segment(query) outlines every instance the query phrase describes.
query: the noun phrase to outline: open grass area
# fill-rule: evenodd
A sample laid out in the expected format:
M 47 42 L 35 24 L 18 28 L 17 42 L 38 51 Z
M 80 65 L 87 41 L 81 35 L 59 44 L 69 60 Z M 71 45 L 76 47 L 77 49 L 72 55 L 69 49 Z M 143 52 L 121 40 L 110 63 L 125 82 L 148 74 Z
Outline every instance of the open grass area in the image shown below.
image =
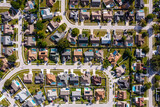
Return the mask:
M 56 0 L 56 4 L 55 2 L 53 6 L 51 9 L 52 13 L 53 12 L 61 11 L 61 1 L 57 0 Z
M 0 13 L 2 13 L 10 10 L 8 9 L 10 8 L 5 8 L 7 9 L 0 7 Z
M 4 99 L 0 102 L 0 106 L 1 105 L 5 107 L 8 107 L 10 104 L 9 100 L 8 102 L 7 99 L 6 98 Z
M 46 0 L 39 0 L 40 2 L 40 7 L 46 7 Z
M 149 13 L 149 8 L 148 7 L 144 7 L 145 16 L 147 16 Z
M 101 37 L 105 36 L 106 33 L 107 35 L 107 31 L 105 30 L 94 29 L 93 34 L 97 37 Z

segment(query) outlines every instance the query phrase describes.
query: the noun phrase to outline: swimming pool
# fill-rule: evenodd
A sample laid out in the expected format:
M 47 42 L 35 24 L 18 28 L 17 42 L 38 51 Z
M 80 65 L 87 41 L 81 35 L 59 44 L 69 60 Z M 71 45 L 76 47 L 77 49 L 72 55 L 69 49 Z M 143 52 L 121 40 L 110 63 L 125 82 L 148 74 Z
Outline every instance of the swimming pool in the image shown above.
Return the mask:
M 40 51 L 45 51 L 47 49 L 43 48 L 40 48 Z
M 56 91 L 56 89 L 52 89 L 52 91 Z
M 100 44 L 93 43 L 92 46 L 98 46 Z
M 37 94 L 41 94 L 43 92 L 40 91 L 38 92 L 37 93 Z
M 21 84 L 17 81 L 15 82 L 18 87 L 19 85 Z
M 87 10 L 82 10 L 82 12 L 87 12 Z
M 31 40 L 36 41 L 36 38 L 34 37 L 31 38 L 33 39 Z
M 133 43 L 128 43 L 128 46 L 133 46 Z
M 98 51 L 97 49 L 96 53 L 100 52 Z
M 90 91 L 90 88 L 87 87 L 83 89 L 86 91 Z
M 73 5 L 69 5 L 73 8 L 76 6 Z
M 51 36 L 51 38 L 54 42 L 55 41 L 55 37 L 53 36 Z
M 36 49 L 34 48 L 31 49 L 33 50 L 31 51 L 36 52 Z
M 115 55 L 119 52 L 115 51 L 114 50 L 113 55 Z
M 87 44 L 83 44 L 80 46 L 87 46 Z
M 81 91 L 81 89 L 79 88 L 77 88 L 76 91 Z
M 61 86 L 63 86 L 63 84 L 64 83 L 60 82 L 56 85 Z
M 67 49 L 64 51 L 69 52 L 70 52 L 70 49 Z
M 52 48 L 51 51 L 57 51 L 57 49 L 56 48 Z
M 139 12 L 144 12 L 144 10 L 139 10 Z
M 132 90 L 134 93 L 136 89 L 135 90 L 135 86 L 134 87 L 133 85 Z
M 51 85 L 55 85 L 56 83 L 57 82 L 52 82 Z
M 44 10 L 41 10 L 41 15 L 43 15 L 44 14 Z
M 29 5 L 31 9 L 33 9 L 33 5 L 31 4 Z
M 31 101 L 33 102 L 31 103 L 36 104 L 34 100 Z
M 81 49 L 77 49 L 77 51 L 81 52 L 83 50 Z
M 89 52 L 93 52 L 93 50 L 89 50 Z
M 133 70 L 137 69 L 135 68 L 137 67 L 133 66 Z

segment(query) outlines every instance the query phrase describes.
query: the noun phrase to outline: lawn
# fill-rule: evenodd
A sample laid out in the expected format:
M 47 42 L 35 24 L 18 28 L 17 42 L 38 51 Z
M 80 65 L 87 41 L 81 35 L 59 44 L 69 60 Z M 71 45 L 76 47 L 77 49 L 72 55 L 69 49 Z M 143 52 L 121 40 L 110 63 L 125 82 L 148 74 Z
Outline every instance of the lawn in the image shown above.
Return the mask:
M 102 37 L 106 35 L 107 33 L 107 31 L 105 30 L 94 29 L 93 34 L 98 37 Z
M 7 107 L 10 105 L 10 101 L 9 103 L 6 98 L 4 99 L 0 102 L 0 105 Z
M 74 69 L 74 71 L 73 72 L 79 76 L 83 75 L 83 73 L 80 73 L 82 72 L 78 69 Z
M 64 72 L 64 70 L 60 70 L 60 69 L 55 70 L 51 69 L 50 72 L 57 76 L 59 74 L 62 72 Z
M 9 11 L 9 9 L 5 9 L 1 7 L 0 9 L 0 13 L 4 12 Z
M 148 4 L 148 0 L 144 0 L 144 3 L 147 4 Z
M 144 7 L 145 16 L 147 16 L 149 12 L 149 8 L 148 7 Z
M 61 1 L 57 0 L 56 2 L 51 9 L 52 13 L 53 12 L 61 11 Z
M 40 7 L 46 7 L 46 0 L 40 0 Z

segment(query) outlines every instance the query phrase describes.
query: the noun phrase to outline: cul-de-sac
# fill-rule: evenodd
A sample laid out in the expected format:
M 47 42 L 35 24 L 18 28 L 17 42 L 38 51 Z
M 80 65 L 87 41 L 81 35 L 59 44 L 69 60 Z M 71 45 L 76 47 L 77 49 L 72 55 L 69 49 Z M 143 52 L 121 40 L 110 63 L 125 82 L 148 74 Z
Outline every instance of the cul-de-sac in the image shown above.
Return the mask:
M 0 107 L 160 107 L 160 0 L 0 0 L 0 83 Z

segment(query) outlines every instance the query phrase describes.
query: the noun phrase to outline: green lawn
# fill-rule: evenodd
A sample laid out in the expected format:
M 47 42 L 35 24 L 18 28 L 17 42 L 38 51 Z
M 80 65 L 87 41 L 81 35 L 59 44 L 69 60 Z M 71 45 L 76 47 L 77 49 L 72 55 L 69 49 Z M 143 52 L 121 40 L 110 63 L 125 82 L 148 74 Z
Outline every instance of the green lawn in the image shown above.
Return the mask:
M 4 99 L 0 102 L 0 105 L 7 107 L 10 105 L 10 102 L 7 101 L 6 98 Z
M 39 0 L 40 2 L 40 7 L 46 7 L 46 0 Z M 42 2 L 41 3 L 41 1 L 42 1 Z
M 53 12 L 61 11 L 61 2 L 58 0 L 56 2 L 51 9 L 52 13 Z
M 144 3 L 147 4 L 148 4 L 148 0 L 144 0 Z
M 149 8 L 148 7 L 144 7 L 145 16 L 147 16 L 149 12 Z
M 94 29 L 93 34 L 97 37 L 101 37 L 105 36 L 106 33 L 107 35 L 107 31 L 105 30 Z

